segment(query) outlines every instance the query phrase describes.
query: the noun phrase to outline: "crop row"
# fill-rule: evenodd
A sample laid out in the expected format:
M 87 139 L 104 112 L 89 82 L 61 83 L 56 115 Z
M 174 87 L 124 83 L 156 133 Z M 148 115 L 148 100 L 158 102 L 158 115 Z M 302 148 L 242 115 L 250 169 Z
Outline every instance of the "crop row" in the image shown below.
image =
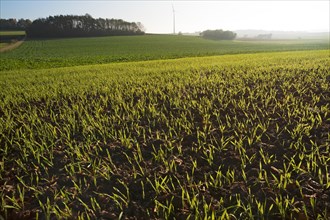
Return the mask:
M 329 51 L 295 52 L 199 58 L 68 68 L 50 70 L 2 72 L 0 76 L 1 89 L 0 96 L 0 159 L 0 215 L 5 218 L 37 218 L 44 219 L 63 218 L 96 219 L 130 218 L 147 219 L 213 219 L 217 218 L 232 219 L 282 219 L 289 218 L 308 219 L 325 219 L 330 217 L 330 132 L 330 98 Z

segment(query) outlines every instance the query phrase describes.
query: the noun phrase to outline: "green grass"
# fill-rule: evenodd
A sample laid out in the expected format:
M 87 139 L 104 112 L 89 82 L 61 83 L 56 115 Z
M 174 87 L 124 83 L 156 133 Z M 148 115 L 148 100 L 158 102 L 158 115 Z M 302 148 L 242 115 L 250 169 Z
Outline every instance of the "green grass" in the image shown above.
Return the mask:
M 5 219 L 122 219 L 130 218 L 147 219 L 329 219 L 330 213 L 330 166 L 330 83 L 329 50 L 309 51 L 216 56 L 210 57 L 83 66 L 51 69 L 2 71 L 0 77 L 0 215 Z M 70 53 L 69 47 L 62 52 L 55 48 L 56 53 Z M 57 40 L 48 44 L 69 42 Z M 215 45 L 228 45 L 224 43 L 209 42 Z M 93 39 L 80 39 L 89 42 Z
M 83 65 L 133 61 L 170 59 L 184 57 L 195 57 L 216 55 L 233 54 L 262 52 L 269 51 L 310 50 L 321 49 L 329 49 L 329 41 L 301 41 L 297 42 L 293 41 L 272 43 L 268 42 L 261 42 L 257 43 L 253 42 L 227 41 L 217 41 L 205 40 L 198 37 L 184 36 L 156 35 L 147 35 L 145 36 L 113 37 L 83 38 L 41 40 L 28 40 L 18 48 L 12 51 L 1 54 L 0 61 L 0 70 L 25 69 L 35 69 L 61 67 Z
M 14 36 L 12 35 L 16 36 L 20 36 L 25 35 L 25 31 L 0 31 L 0 36 Z

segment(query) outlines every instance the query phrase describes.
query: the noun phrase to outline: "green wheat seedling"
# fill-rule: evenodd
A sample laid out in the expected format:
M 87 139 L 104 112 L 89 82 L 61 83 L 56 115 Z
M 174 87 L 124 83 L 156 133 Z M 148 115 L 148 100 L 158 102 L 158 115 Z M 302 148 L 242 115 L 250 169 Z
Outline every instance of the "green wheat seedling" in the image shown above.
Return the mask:
M 165 60 L 34 70 L 0 71 L 0 218 L 9 219 L 29 218 L 42 219 L 127 219 L 132 218 L 147 219 L 329 219 L 330 155 L 329 50 L 247 54 Z M 14 64 L 9 62 L 5 68 L 12 69 Z M 80 64 L 87 64 L 83 59 Z

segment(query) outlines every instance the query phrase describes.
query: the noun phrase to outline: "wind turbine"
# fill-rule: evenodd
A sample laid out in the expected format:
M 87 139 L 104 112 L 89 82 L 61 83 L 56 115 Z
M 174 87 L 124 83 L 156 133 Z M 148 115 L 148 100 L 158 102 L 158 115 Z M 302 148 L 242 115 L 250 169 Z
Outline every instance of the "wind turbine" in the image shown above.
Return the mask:
M 175 36 L 175 12 L 173 4 L 172 3 L 173 17 L 173 33 Z

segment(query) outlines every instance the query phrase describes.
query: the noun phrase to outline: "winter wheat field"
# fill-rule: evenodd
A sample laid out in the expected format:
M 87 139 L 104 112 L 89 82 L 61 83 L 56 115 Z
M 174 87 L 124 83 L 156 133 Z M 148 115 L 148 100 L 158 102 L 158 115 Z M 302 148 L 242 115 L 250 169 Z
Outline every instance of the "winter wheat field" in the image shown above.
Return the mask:
M 145 35 L 140 36 L 38 40 L 27 40 L 17 48 L 0 54 L 0 219 L 282 219 L 330 219 L 330 53 L 328 41 L 297 40 L 264 42 L 214 41 L 188 36 Z

